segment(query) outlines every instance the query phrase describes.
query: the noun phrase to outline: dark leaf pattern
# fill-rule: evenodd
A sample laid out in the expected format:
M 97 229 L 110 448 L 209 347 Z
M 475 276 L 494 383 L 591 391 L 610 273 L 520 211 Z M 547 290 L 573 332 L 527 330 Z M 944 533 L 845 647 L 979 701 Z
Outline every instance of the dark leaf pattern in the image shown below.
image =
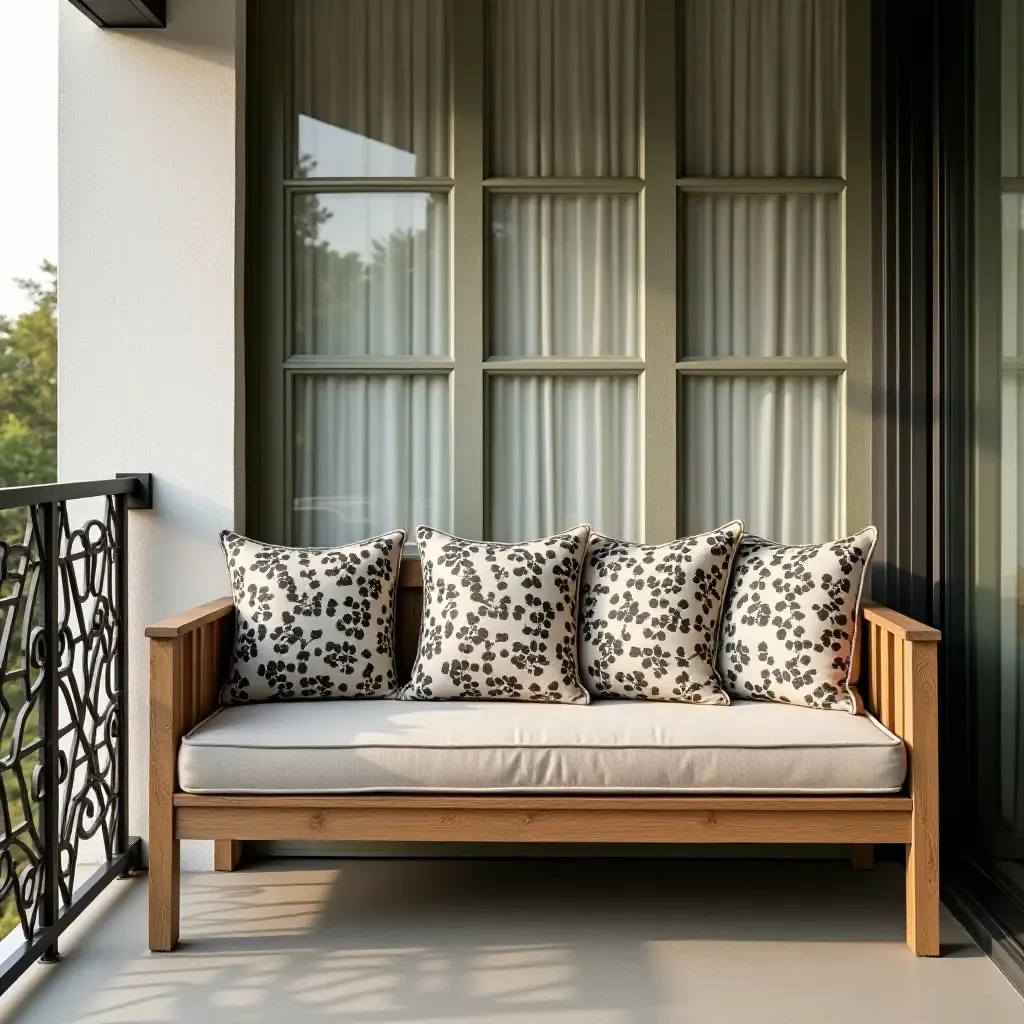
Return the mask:
M 785 546 L 750 535 L 741 540 L 725 610 L 717 665 L 726 690 L 733 697 L 774 701 L 857 713 L 862 709 L 859 695 L 849 679 L 863 583 L 878 534 L 874 526 L 849 537 L 819 545 Z
M 333 549 L 274 547 L 227 530 L 221 536 L 231 579 L 236 616 L 233 669 L 221 695 L 222 704 L 305 698 L 360 698 L 393 696 L 397 687 L 394 651 L 394 625 L 396 590 L 405 534 L 398 531 Z
M 403 700 L 476 699 L 588 703 L 588 695 L 579 682 L 577 662 L 577 598 L 589 526 L 581 526 L 549 538 L 518 544 L 466 541 L 424 526 L 416 530 L 422 567 L 424 603 L 418 654 L 411 678 L 399 694 Z
M 583 683 L 593 696 L 672 701 L 721 705 L 730 703 L 715 670 L 719 624 L 731 569 L 743 528 L 738 520 L 711 532 L 656 546 L 638 545 L 593 534 L 589 542 L 581 589 L 580 668 Z

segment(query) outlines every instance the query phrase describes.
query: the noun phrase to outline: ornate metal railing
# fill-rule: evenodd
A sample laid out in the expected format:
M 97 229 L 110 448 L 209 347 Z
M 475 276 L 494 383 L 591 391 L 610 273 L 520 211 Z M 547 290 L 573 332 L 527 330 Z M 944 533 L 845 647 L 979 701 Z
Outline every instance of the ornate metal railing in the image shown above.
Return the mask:
M 128 608 L 127 604 L 128 508 L 152 507 L 149 475 L 124 475 L 105 481 L 0 489 L 0 916 L 0 927 L 11 932 L 0 943 L 0 992 L 6 990 L 35 960 L 56 961 L 60 934 L 109 883 L 137 866 L 141 845 L 128 831 Z M 83 848 L 88 862 L 101 864 L 76 890 L 76 877 Z

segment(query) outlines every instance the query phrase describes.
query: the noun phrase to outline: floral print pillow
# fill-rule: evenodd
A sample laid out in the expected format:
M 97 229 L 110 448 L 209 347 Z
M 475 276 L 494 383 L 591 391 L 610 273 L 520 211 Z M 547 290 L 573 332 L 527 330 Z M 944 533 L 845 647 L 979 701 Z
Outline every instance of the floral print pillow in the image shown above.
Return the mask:
M 418 652 L 411 679 L 400 691 L 401 700 L 484 699 L 587 704 L 588 693 L 580 684 L 577 663 L 577 598 L 589 527 L 584 525 L 542 540 L 511 544 L 464 540 L 422 525 L 416 530 L 423 575 L 423 611 Z
M 397 531 L 336 548 L 294 548 L 269 545 L 226 530 L 220 535 L 231 578 L 235 615 L 234 659 L 231 673 L 221 692 L 222 704 L 309 698 L 364 698 L 393 696 L 397 686 L 394 648 L 395 600 L 405 532 Z
M 639 545 L 592 533 L 587 553 L 581 590 L 580 669 L 583 683 L 594 697 L 613 697 L 724 705 L 729 703 L 715 669 L 720 619 L 731 569 L 744 525 L 737 520 L 710 532 L 655 546 Z
M 877 537 L 876 528 L 870 527 L 850 537 L 818 545 L 784 546 L 749 534 L 741 541 L 725 611 L 718 666 L 726 691 L 733 697 L 765 700 L 858 713 L 862 710 L 860 696 L 849 681 L 863 586 Z

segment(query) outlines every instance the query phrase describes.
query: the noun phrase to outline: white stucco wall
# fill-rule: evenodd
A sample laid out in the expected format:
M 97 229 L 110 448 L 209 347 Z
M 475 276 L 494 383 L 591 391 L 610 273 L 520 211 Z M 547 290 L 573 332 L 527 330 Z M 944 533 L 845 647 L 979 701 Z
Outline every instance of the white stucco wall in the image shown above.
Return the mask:
M 148 655 L 144 624 L 227 592 L 227 578 L 217 536 L 221 529 L 242 523 L 241 392 L 243 373 L 241 353 L 242 147 L 244 0 L 170 0 L 167 30 L 119 32 L 99 30 L 70 4 L 61 4 L 59 74 L 59 463 L 61 480 L 107 477 L 119 471 L 150 471 L 155 477 L 155 509 L 130 518 L 130 642 L 131 830 L 147 835 Z M 212 844 L 184 844 L 183 867 L 212 868 Z

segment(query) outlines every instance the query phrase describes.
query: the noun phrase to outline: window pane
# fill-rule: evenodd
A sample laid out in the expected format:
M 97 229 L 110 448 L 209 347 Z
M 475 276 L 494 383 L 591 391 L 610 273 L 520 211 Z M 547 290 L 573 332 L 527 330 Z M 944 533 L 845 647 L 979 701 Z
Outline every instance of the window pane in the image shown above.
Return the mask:
M 490 0 L 490 172 L 500 176 L 632 176 L 638 173 L 640 70 L 640 32 L 637 0 Z
M 447 378 L 443 376 L 297 376 L 294 386 L 294 473 L 293 542 L 300 545 L 326 545 L 354 541 L 401 526 L 411 533 L 419 522 L 449 528 L 449 484 L 450 476 Z
M 686 0 L 681 12 L 683 39 L 681 61 L 683 96 L 680 108 L 684 174 L 694 176 L 828 176 L 841 174 L 842 90 L 845 0 Z
M 635 540 L 638 535 L 638 421 L 637 380 L 633 378 L 583 377 L 495 376 L 489 388 L 489 538 L 501 541 L 518 541 L 545 536 L 583 522 L 611 536 Z
M 494 356 L 538 356 L 635 355 L 638 350 L 638 201 L 634 195 L 588 196 L 533 196 L 498 194 L 491 199 L 490 322 L 490 354 Z
M 743 519 L 747 531 L 785 543 L 810 543 L 833 539 L 838 533 L 838 443 L 837 384 L 834 378 L 798 377 L 682 377 L 681 408 L 680 478 L 683 482 L 681 531 L 687 533 L 703 531 L 735 518 Z
M 800 356 L 835 355 L 840 353 L 840 197 L 833 195 L 742 196 L 714 195 L 688 195 L 683 203 L 685 250 L 681 269 L 685 299 L 685 328 L 679 341 L 684 356 Z
M 296 174 L 305 177 L 398 177 L 447 175 L 449 107 L 446 60 L 446 0 L 297 0 L 295 14 Z
M 295 252 L 294 351 L 301 354 L 368 355 L 444 355 L 448 349 L 448 234 L 447 197 L 423 193 L 361 194 L 296 195 L 294 210 Z

